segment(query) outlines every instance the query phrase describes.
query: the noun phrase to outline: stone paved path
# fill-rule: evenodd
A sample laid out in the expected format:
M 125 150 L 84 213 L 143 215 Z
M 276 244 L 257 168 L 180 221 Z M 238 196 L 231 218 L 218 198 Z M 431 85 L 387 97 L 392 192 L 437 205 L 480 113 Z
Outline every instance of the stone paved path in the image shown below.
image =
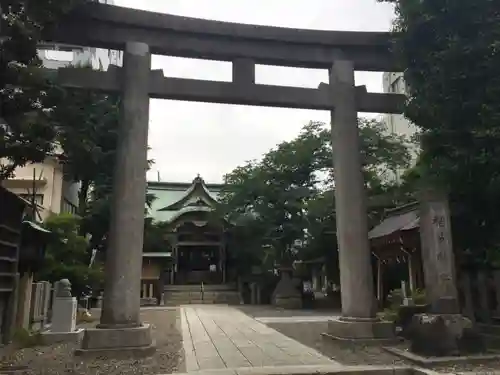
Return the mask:
M 186 371 L 249 367 L 279 366 L 322 365 L 341 365 L 318 352 L 272 329 L 250 317 L 237 309 L 229 306 L 217 305 L 187 305 L 181 307 L 181 312 L 183 343 L 185 352 Z
M 314 323 L 327 322 L 331 320 L 333 316 L 331 315 L 329 316 L 308 316 L 286 317 L 256 317 L 255 319 L 260 322 L 265 324 L 280 323 L 291 323 L 289 324 L 298 323 Z

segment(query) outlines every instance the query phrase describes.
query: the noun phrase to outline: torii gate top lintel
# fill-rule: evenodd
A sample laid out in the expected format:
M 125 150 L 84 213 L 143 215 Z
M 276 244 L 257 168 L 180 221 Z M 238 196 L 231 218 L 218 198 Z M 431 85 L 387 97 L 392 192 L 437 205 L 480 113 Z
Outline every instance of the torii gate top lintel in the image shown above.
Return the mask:
M 376 71 L 395 71 L 395 66 L 390 49 L 391 34 L 387 32 L 360 32 L 312 30 L 242 24 L 184 17 L 96 3 L 88 3 L 74 10 L 62 20 L 51 34 L 46 36 L 46 41 L 102 48 L 123 50 L 126 41 L 136 41 L 149 44 L 151 53 L 155 54 L 227 61 L 232 61 L 237 58 L 248 58 L 256 63 L 283 66 L 330 69 L 332 61 L 341 57 L 354 62 L 355 70 Z

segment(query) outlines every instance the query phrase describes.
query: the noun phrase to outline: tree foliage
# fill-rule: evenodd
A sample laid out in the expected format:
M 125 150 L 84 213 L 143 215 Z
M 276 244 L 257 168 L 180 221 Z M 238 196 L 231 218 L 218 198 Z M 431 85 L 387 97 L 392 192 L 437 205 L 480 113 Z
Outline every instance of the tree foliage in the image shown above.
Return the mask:
M 87 212 L 87 203 L 90 197 L 90 190 L 97 185 L 110 185 L 115 163 L 119 122 L 120 99 L 117 94 L 113 95 L 88 90 L 68 89 L 59 87 L 50 92 L 59 105 L 51 113 L 51 124 L 58 129 L 57 140 L 62 149 L 58 159 L 64 164 L 66 176 L 80 183 L 78 205 L 79 213 L 82 217 Z M 86 66 L 78 66 L 71 69 L 93 69 Z
M 171 252 L 171 246 L 166 237 L 167 232 L 168 224 L 167 222 L 155 221 L 149 217 L 145 219 L 143 251 L 148 253 L 157 252 Z
M 50 116 L 53 126 L 58 130 L 56 139 L 62 151 L 58 154 L 59 159 L 64 165 L 65 173 L 74 181 L 80 183 L 78 198 L 78 213 L 82 218 L 80 233 L 90 237 L 89 248 L 105 250 L 109 228 L 113 178 L 116 162 L 116 156 L 120 118 L 120 96 L 116 94 L 107 94 L 93 91 L 56 87 L 49 93 L 58 106 L 52 111 Z M 93 69 L 88 66 L 73 66 L 72 69 Z M 146 201 L 149 206 L 153 198 L 147 195 Z M 154 161 L 149 160 L 150 166 Z
M 99 288 L 103 281 L 103 272 L 102 265 L 97 261 L 89 268 L 88 246 L 88 242 L 86 238 L 78 234 L 81 220 L 78 216 L 69 214 L 62 214 L 49 217 L 44 223 L 44 227 L 52 232 L 53 236 L 47 247 L 44 266 L 36 277 L 40 280 L 46 280 L 52 282 L 65 278 L 69 279 L 72 284 L 73 294 L 79 296 L 85 291 L 87 286 L 95 288 Z
M 335 176 L 332 166 L 331 132 L 323 123 L 311 122 L 305 126 L 297 137 L 291 141 L 283 142 L 265 154 L 262 160 L 249 162 L 226 175 L 226 185 L 222 193 L 222 211 L 229 221 L 237 224 L 233 230 L 239 238 L 239 251 L 244 254 L 247 260 L 252 253 L 254 262 L 272 259 L 279 262 L 288 262 L 299 254 L 303 257 L 323 256 L 336 248 L 335 223 L 335 209 L 333 187 Z M 363 169 L 367 188 L 373 194 L 381 194 L 388 190 L 390 184 L 383 172 L 390 168 L 395 169 L 407 166 L 410 158 L 407 148 L 402 138 L 386 134 L 384 124 L 374 120 L 359 119 Z
M 30 162 L 41 162 L 53 149 L 56 132 L 50 121 L 50 113 L 57 104 L 47 94 L 53 85 L 36 69 L 42 65 L 37 53 L 37 47 L 43 32 L 52 26 L 55 21 L 81 0 L 57 0 L 51 1 L 29 0 L 2 0 L 0 16 L 2 37 L 0 41 L 0 160 L 0 180 L 11 177 L 16 167 L 23 166 Z
M 493 0 L 448 1 L 422 0 L 392 0 L 396 8 L 397 18 L 395 24 L 396 37 L 395 46 L 409 89 L 409 97 L 405 115 L 422 129 L 422 153 L 419 164 L 413 175 L 444 186 L 449 190 L 452 210 L 454 241 L 457 248 L 475 255 L 475 261 L 485 262 L 487 251 L 500 249 L 500 220 L 496 209 L 500 203 L 500 93 L 500 76 L 497 71 L 500 64 L 500 2 Z

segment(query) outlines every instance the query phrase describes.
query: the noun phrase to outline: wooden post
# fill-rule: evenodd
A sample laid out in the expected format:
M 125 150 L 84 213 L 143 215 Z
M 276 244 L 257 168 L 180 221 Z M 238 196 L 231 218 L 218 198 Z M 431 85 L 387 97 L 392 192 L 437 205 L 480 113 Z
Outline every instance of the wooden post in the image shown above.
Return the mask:
M 496 310 L 495 315 L 500 318 L 500 270 L 494 270 L 493 273 L 493 277 L 495 290 L 496 302 Z
M 22 275 L 20 279 L 19 286 L 19 291 L 17 305 L 16 327 L 18 328 L 29 329 L 30 323 L 30 313 L 31 299 L 33 279 L 33 274 L 30 270 L 26 270 Z
M 407 255 L 408 275 L 410 293 L 410 297 L 416 289 L 416 284 L 414 268 L 413 261 L 413 253 L 403 248 L 401 250 Z
M 463 314 L 467 317 L 473 322 L 475 322 L 474 306 L 473 301 L 470 275 L 465 272 L 461 276 L 461 282 L 462 290 L 464 298 L 464 303 Z
M 491 318 L 489 308 L 489 297 L 488 279 L 487 275 L 485 271 L 479 271 L 477 275 L 477 290 L 479 294 L 480 312 L 483 323 L 491 323 Z
M 383 289 L 382 270 L 382 262 L 381 260 L 377 258 L 377 299 L 381 304 L 383 297 Z

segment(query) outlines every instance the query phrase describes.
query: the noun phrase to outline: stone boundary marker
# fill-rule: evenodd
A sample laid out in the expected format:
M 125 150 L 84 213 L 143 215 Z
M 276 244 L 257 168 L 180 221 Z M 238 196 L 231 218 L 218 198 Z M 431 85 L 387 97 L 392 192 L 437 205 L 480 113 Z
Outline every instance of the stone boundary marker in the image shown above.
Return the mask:
M 350 366 L 328 365 L 306 365 L 302 366 L 277 366 L 255 367 L 234 368 L 192 371 L 183 374 L 179 373 L 176 375 L 268 375 L 328 375 L 332 374 L 339 375 L 355 375 L 359 374 L 384 375 L 434 375 L 443 374 L 431 370 L 419 368 L 390 366 Z
M 500 353 L 495 353 L 478 355 L 458 356 L 434 357 L 424 357 L 401 349 L 390 347 L 383 347 L 384 350 L 398 357 L 409 361 L 423 367 L 441 365 L 448 365 L 465 363 L 469 364 L 476 363 L 474 364 L 481 363 L 479 364 L 500 360 Z

